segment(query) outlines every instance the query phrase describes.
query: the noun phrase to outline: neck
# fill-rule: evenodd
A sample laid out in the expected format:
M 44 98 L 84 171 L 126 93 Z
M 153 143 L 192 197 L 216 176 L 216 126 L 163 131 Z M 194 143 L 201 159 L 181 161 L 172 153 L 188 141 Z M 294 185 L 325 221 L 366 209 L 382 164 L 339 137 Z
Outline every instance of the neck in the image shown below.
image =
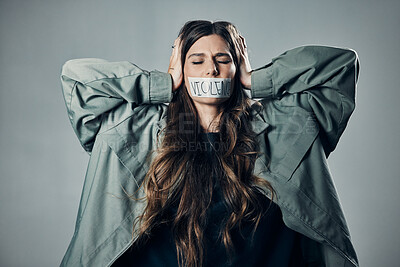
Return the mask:
M 220 108 L 218 105 L 214 105 L 198 103 L 194 102 L 199 117 L 199 121 L 201 126 L 205 132 L 216 132 L 218 131 L 218 127 L 220 117 L 222 113 Z

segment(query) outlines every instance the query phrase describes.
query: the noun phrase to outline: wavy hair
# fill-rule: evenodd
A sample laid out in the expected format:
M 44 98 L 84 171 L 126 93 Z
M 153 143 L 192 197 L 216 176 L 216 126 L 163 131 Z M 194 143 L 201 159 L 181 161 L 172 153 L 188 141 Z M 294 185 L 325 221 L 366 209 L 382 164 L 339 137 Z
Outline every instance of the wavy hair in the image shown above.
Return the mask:
M 266 211 L 261 204 L 260 195 L 267 194 L 273 198 L 274 192 L 269 182 L 253 174 L 255 161 L 259 154 L 259 150 L 256 135 L 252 130 L 250 123 L 251 117 L 250 107 L 251 103 L 241 86 L 239 72 L 240 60 L 238 47 L 239 34 L 234 25 L 228 22 L 221 21 L 215 22 L 195 20 L 187 22 L 180 31 L 181 42 L 182 67 L 185 63 L 185 56 L 192 45 L 201 37 L 216 34 L 222 37 L 226 42 L 233 57 L 237 70 L 234 80 L 234 88 L 231 97 L 221 104 L 221 116 L 217 126 L 220 134 L 217 147 L 213 147 L 217 159 L 215 164 L 211 164 L 200 141 L 199 134 L 204 131 L 200 126 L 198 114 L 193 102 L 187 91 L 183 82 L 167 108 L 167 123 L 162 132 L 163 136 L 162 141 L 156 151 L 156 155 L 151 163 L 150 168 L 143 182 L 147 203 L 143 214 L 138 217 L 139 226 L 139 236 L 134 245 L 140 246 L 150 238 L 153 229 L 163 223 L 169 223 L 173 233 L 179 266 L 203 266 L 206 253 L 204 231 L 207 225 L 207 210 L 211 203 L 215 181 L 212 177 L 217 177 L 228 213 L 220 229 L 219 236 L 225 247 L 229 260 L 235 251 L 231 236 L 231 230 L 238 226 L 239 230 L 243 219 L 255 224 L 252 233 L 252 238 L 262 216 Z M 177 212 L 170 213 L 174 206 Z

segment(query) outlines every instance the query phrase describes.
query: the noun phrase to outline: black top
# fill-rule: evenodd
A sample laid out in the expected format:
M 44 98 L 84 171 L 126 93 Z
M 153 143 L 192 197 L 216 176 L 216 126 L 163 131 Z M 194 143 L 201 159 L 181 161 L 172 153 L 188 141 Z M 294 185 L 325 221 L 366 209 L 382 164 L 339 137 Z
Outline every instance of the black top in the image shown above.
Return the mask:
M 226 214 L 226 208 L 223 202 L 223 197 L 217 181 L 216 181 L 211 205 L 209 211 L 209 223 L 204 232 L 205 238 L 207 242 L 205 247 L 206 251 L 205 266 L 268 266 L 275 267 L 298 266 L 304 266 L 300 246 L 300 239 L 301 235 L 285 226 L 279 206 L 272 202 L 266 197 L 260 200 L 268 211 L 262 217 L 254 235 L 253 243 L 251 243 L 251 235 L 254 225 L 249 222 L 243 221 L 241 229 L 242 235 L 240 235 L 238 228 L 234 228 L 231 232 L 232 240 L 234 244 L 236 253 L 233 258 L 233 265 L 228 265 L 228 258 L 226 254 L 224 244 L 217 240 L 220 223 Z M 135 266 L 174 267 L 178 266 L 175 246 L 172 232 L 168 224 L 162 224 L 155 229 L 151 239 L 141 248 L 129 249 L 112 265 L 113 267 L 124 266 Z M 201 134 L 201 138 L 206 141 L 209 140 L 214 146 L 219 137 L 217 133 L 209 133 L 205 134 Z M 215 153 L 208 142 L 208 152 Z M 210 153 L 210 157 L 214 156 Z

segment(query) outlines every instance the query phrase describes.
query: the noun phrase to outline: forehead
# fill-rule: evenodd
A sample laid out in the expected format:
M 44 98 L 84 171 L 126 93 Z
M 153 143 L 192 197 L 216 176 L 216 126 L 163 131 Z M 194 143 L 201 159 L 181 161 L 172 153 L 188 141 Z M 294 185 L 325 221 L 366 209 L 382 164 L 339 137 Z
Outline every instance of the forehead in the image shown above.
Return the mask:
M 188 51 L 187 55 L 185 56 L 190 56 L 190 54 L 195 53 L 220 53 L 218 52 L 230 53 L 228 45 L 224 39 L 218 35 L 214 34 L 213 35 L 205 36 L 202 37 L 195 42 Z

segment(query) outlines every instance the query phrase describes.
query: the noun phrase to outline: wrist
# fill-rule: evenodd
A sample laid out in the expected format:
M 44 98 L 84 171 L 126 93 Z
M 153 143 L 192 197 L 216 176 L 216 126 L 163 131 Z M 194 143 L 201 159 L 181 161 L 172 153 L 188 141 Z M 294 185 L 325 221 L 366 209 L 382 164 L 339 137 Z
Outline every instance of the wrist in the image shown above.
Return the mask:
M 251 88 L 251 75 L 252 71 L 251 71 L 247 73 L 241 77 L 241 81 L 242 85 L 244 88 L 245 89 L 246 89 L 250 90 Z
M 171 77 L 171 81 L 172 85 L 171 84 L 172 92 L 173 92 L 177 91 L 179 88 L 182 82 L 182 76 L 180 75 L 175 74 L 177 73 L 169 73 Z

